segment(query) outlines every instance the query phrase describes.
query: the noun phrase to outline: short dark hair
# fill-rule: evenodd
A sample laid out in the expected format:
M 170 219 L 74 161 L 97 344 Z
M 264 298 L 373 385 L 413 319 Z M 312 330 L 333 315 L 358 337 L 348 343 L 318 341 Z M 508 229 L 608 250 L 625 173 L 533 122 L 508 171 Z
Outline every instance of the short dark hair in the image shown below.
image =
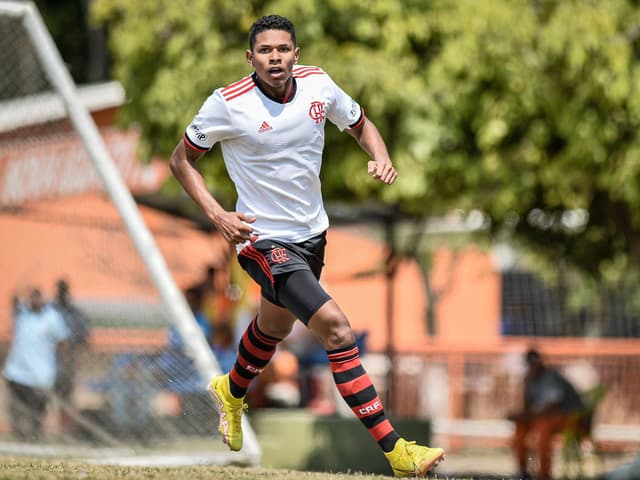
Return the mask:
M 542 358 L 538 350 L 534 348 L 531 348 L 526 352 L 525 357 L 527 363 L 538 363 L 542 362 Z
M 296 37 L 295 28 L 292 22 L 287 18 L 277 15 L 266 15 L 256 20 L 251 27 L 249 33 L 249 42 L 250 50 L 253 51 L 256 35 L 264 31 L 271 30 L 282 30 L 288 32 L 291 36 L 294 46 L 296 46 Z
M 62 278 L 56 282 L 56 286 L 59 291 L 63 291 L 65 292 L 69 291 L 69 284 L 67 280 Z

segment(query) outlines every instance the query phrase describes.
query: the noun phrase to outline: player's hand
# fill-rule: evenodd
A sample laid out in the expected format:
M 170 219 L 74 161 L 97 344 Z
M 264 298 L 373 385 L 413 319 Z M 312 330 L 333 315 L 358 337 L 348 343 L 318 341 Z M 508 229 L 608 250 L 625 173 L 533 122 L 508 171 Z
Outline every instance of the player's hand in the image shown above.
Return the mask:
M 397 177 L 397 173 L 391 162 L 387 161 L 368 161 L 368 172 L 373 178 L 381 181 L 384 183 L 389 185 L 393 183 Z
M 253 239 L 253 229 L 250 224 L 254 223 L 256 219 L 255 217 L 239 212 L 224 212 L 218 216 L 214 223 L 220 232 L 227 241 L 233 244 L 240 244 Z

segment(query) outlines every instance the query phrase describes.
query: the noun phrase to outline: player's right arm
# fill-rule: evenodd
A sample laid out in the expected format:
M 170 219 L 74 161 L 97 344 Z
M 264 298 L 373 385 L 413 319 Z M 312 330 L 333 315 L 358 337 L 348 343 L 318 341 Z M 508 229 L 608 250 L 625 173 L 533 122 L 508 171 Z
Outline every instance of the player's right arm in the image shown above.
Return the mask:
M 196 166 L 196 162 L 203 156 L 204 152 L 189 147 L 182 138 L 176 146 L 170 158 L 170 165 L 171 171 L 190 197 L 191 197 L 220 232 L 227 241 L 235 244 L 242 243 L 251 239 L 253 229 L 249 224 L 254 222 L 255 218 L 247 216 L 239 212 L 229 212 L 224 209 L 209 191 L 201 174 Z

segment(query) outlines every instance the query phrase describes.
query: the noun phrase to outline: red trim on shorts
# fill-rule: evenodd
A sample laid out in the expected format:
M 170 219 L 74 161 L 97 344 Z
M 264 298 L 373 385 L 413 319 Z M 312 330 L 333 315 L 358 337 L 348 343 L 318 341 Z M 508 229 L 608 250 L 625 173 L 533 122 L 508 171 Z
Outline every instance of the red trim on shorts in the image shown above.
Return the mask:
M 248 245 L 239 252 L 239 255 L 242 255 L 250 259 L 255 261 L 259 266 L 263 272 L 270 280 L 273 285 L 275 283 L 274 278 L 271 272 L 269 263 L 264 254 L 255 249 L 252 245 Z

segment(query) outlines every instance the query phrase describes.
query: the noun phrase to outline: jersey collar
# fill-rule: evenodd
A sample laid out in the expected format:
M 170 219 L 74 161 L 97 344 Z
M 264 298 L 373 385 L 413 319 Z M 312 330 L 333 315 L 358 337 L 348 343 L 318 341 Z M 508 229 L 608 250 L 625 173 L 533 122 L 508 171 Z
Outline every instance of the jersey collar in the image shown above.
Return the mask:
M 275 102 L 282 104 L 291 102 L 295 96 L 297 89 L 297 83 L 295 77 L 292 76 L 292 82 L 290 91 L 288 95 L 284 98 L 278 98 L 273 96 L 263 89 L 262 85 L 255 71 L 254 73 L 253 71 L 252 78 L 257 87 L 266 97 Z

